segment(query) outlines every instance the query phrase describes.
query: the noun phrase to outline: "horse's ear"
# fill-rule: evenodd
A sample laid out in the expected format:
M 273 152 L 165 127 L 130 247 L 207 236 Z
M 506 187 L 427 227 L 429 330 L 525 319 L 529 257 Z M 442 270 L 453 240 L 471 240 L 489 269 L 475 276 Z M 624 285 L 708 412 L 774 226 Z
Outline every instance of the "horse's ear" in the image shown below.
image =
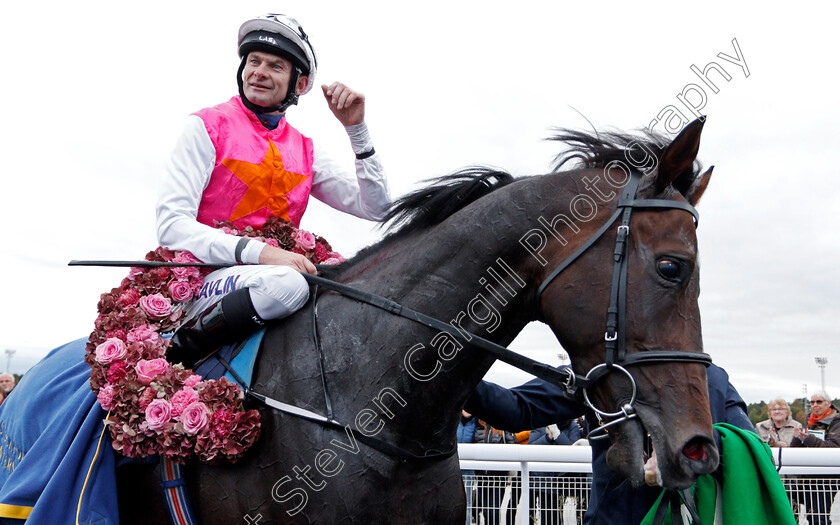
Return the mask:
M 664 151 L 660 157 L 657 175 L 655 181 L 656 194 L 664 191 L 669 185 L 673 185 L 679 191 L 684 194 L 689 188 L 694 180 L 694 172 L 693 165 L 699 149 L 700 138 L 706 117 L 700 117 L 687 125 Z
M 706 172 L 699 176 L 684 195 L 686 199 L 692 206 L 696 206 L 709 184 L 714 166 L 711 166 Z

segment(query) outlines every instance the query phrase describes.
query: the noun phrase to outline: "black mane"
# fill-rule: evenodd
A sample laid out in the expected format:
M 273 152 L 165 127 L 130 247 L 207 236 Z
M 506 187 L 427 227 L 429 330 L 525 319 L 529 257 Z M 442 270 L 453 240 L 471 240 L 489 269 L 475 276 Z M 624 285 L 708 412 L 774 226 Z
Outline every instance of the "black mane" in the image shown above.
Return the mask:
M 348 262 L 335 266 L 318 266 L 321 274 L 329 278 L 335 278 L 340 271 L 373 252 L 408 234 L 435 226 L 471 203 L 514 181 L 514 176 L 504 171 L 485 167 L 473 166 L 436 178 L 426 180 L 429 185 L 405 195 L 392 203 L 385 217 L 380 221 L 380 225 L 387 225 L 387 235 L 383 240 L 361 250 Z
M 555 134 L 549 140 L 561 142 L 567 145 L 568 149 L 555 157 L 552 169 L 556 172 L 569 162 L 576 162 L 571 167 L 585 169 L 602 168 L 612 162 L 628 163 L 628 158 L 639 161 L 652 156 L 659 160 L 670 140 L 664 135 L 647 130 L 643 130 L 638 133 L 628 133 L 615 131 L 609 132 L 588 132 L 559 128 L 555 128 Z
M 388 231 L 391 235 L 401 235 L 428 228 L 438 224 L 459 210 L 482 197 L 514 181 L 513 176 L 504 171 L 483 167 L 474 166 L 465 168 L 450 174 L 429 180 L 429 185 L 404 196 L 394 202 L 383 220 L 383 224 L 389 224 Z
M 399 237 L 435 226 L 471 203 L 514 181 L 514 177 L 506 171 L 474 165 L 435 179 L 427 179 L 428 185 L 404 196 L 393 202 L 381 224 L 386 226 L 387 235 L 383 240 L 360 251 L 349 263 L 334 267 L 322 267 L 322 269 L 332 275 L 388 244 Z M 645 173 L 656 167 L 665 149 L 671 140 L 664 135 L 645 130 L 635 133 L 629 133 L 616 131 L 596 132 L 577 131 L 565 128 L 555 128 L 555 135 L 549 139 L 566 145 L 566 150 L 556 156 L 552 165 L 553 172 L 559 172 L 569 162 L 572 169 L 602 168 L 613 162 L 630 163 Z M 700 164 L 695 161 L 694 172 L 699 173 Z M 643 164 L 642 159 L 647 159 L 649 163 Z

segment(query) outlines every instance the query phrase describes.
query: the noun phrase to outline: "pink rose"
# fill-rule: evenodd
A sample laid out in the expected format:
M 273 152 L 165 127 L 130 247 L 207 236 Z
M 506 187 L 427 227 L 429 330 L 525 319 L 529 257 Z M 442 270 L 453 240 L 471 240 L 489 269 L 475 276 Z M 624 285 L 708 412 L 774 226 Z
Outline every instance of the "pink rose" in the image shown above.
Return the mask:
M 140 360 L 135 367 L 138 380 L 141 384 L 148 385 L 156 376 L 165 372 L 169 368 L 169 363 L 164 358 L 156 358 L 158 359 L 144 360 Z
M 168 290 L 171 295 L 173 300 L 177 302 L 185 302 L 191 300 L 193 295 L 192 289 L 188 282 L 177 280 L 169 282 Z
M 192 374 L 194 375 L 191 375 L 185 380 L 184 385 L 186 387 L 193 387 L 203 380 L 202 376 L 196 374 Z
M 131 267 L 129 273 L 127 277 L 128 280 L 133 281 L 134 281 L 137 276 L 143 274 L 145 270 L 144 268 L 135 267 Z
M 183 280 L 187 280 L 191 278 L 196 278 L 200 277 L 200 272 L 199 268 L 195 267 L 189 267 L 183 266 L 181 267 L 173 267 L 171 270 L 173 275 L 175 275 L 178 279 Z
M 110 410 L 113 408 L 114 388 L 111 384 L 107 384 L 101 388 L 96 398 L 104 410 Z
M 186 407 L 195 402 L 198 401 L 199 397 L 196 391 L 190 387 L 184 387 L 173 395 L 171 400 L 173 417 L 177 420 L 184 411 Z
M 200 402 L 194 402 L 185 408 L 181 416 L 180 420 L 187 434 L 193 435 L 199 432 L 205 427 L 207 426 L 209 419 L 208 410 L 205 404 Z
M 173 258 L 173 262 L 188 263 L 201 263 L 201 261 L 190 252 L 185 250 L 186 251 L 181 251 L 177 252 L 177 255 Z
M 96 360 L 100 363 L 105 364 L 109 364 L 126 356 L 126 345 L 122 340 L 114 337 L 108 339 L 96 347 L 95 352 Z
M 145 416 L 148 428 L 151 430 L 157 430 L 162 428 L 171 418 L 171 406 L 169 402 L 164 399 L 155 399 L 145 408 Z
M 294 235 L 294 238 L 296 246 L 304 250 L 314 250 L 316 243 L 315 236 L 311 233 L 307 231 L 303 230 L 297 230 Z
M 145 324 L 128 331 L 127 338 L 128 343 L 143 342 L 156 342 L 159 338 L 159 334 L 153 325 Z
M 171 301 L 158 292 L 141 298 L 139 302 L 142 309 L 148 316 L 154 319 L 161 319 L 169 315 L 172 309 Z

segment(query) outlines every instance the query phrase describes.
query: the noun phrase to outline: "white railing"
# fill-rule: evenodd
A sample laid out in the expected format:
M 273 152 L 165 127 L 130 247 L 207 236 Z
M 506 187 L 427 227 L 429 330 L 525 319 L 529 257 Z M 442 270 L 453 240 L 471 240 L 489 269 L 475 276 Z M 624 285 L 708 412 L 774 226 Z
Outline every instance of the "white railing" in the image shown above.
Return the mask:
M 591 448 L 587 446 L 480 444 L 459 444 L 459 456 L 468 498 L 467 523 L 479 525 L 513 524 L 566 525 L 580 524 L 587 505 L 591 478 Z M 840 524 L 840 503 L 833 507 L 834 496 L 840 491 L 840 449 L 818 448 L 772 449 L 774 458 L 787 491 L 799 525 L 827 525 L 831 522 Z

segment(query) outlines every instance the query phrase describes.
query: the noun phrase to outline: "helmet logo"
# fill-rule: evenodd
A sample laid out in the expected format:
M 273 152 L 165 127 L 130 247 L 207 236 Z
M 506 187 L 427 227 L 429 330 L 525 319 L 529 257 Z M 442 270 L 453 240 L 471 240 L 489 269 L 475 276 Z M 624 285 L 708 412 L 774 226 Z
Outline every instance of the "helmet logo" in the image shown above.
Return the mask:
M 260 42 L 261 41 L 267 42 L 274 45 L 277 45 L 277 41 L 272 37 L 268 36 L 259 36 L 258 38 Z

